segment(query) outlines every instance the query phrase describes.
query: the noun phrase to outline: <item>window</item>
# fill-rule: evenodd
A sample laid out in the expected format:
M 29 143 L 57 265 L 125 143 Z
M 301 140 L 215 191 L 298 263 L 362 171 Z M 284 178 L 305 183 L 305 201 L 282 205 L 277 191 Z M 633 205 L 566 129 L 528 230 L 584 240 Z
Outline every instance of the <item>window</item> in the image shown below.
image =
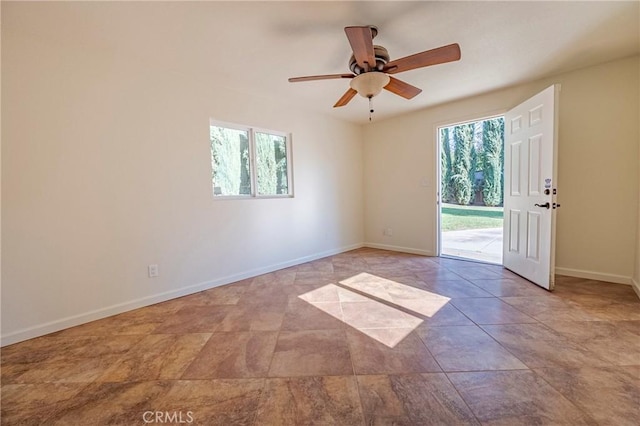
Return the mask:
M 211 121 L 210 126 L 211 158 L 212 164 L 212 180 L 215 197 L 288 197 L 293 195 L 292 188 L 290 152 L 291 148 L 290 138 L 286 133 L 264 130 L 259 130 L 243 126 L 218 123 Z

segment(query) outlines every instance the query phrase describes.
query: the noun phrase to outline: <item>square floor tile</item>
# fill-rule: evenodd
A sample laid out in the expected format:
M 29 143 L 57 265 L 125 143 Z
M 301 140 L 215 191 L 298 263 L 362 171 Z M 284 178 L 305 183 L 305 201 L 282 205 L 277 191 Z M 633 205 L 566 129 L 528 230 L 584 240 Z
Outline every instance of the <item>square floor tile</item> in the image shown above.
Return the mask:
M 266 377 L 270 362 L 276 343 L 278 332 L 260 331 L 262 332 L 243 332 L 213 333 L 204 347 L 182 375 L 182 379 L 248 378 L 257 377 Z
M 461 299 L 452 299 L 451 303 L 464 314 L 477 324 L 498 324 L 521 323 L 535 323 L 536 320 L 496 298 L 465 298 Z
M 47 424 L 47 419 L 54 415 L 56 411 L 60 408 L 60 404 L 73 398 L 83 390 L 87 385 L 86 383 L 68 383 L 64 384 L 54 383 L 22 384 L 7 384 L 3 383 L 1 394 L 1 409 L 0 416 L 3 424 L 12 425 L 25 424 Z
M 355 376 L 324 376 L 316 377 L 275 378 L 266 380 L 264 392 L 256 416 L 256 425 L 292 425 L 296 424 L 341 425 L 354 425 L 363 424 L 362 413 Z
M 431 353 L 444 371 L 469 371 L 527 369 L 526 365 L 508 351 L 477 326 L 449 326 L 419 329 L 418 333 Z
M 145 336 L 139 335 L 121 335 L 115 336 L 77 337 L 47 336 L 24 343 L 25 351 L 16 350 L 21 346 L 10 347 L 8 351 L 2 348 L 3 356 L 2 371 L 3 383 L 87 383 L 95 380 L 103 374 Z
M 478 263 L 470 262 L 459 262 L 452 266 L 447 266 L 447 268 L 463 278 L 470 280 L 474 280 L 489 279 L 501 279 L 501 273 L 489 267 L 481 266 L 472 266 L 475 265 L 479 265 Z
M 156 411 L 154 400 L 169 389 L 172 382 L 164 382 L 152 381 L 150 382 L 94 383 L 87 386 L 74 397 L 62 402 L 47 420 L 45 424 L 76 425 L 125 425 L 144 424 L 143 415 L 145 411 Z M 158 406 L 158 410 L 163 410 L 165 406 Z
M 553 295 L 546 296 L 524 297 L 502 297 L 501 300 L 509 305 L 539 321 L 558 321 L 565 320 L 588 321 L 594 321 L 599 318 L 591 314 L 584 309 L 570 301 L 564 300 Z
M 281 329 L 290 331 L 295 330 L 343 329 L 345 325 L 342 319 L 342 311 L 340 302 L 311 302 L 304 300 L 298 296 L 291 296 L 283 318 Z
M 505 344 L 518 345 L 520 342 L 529 340 L 562 342 L 567 339 L 565 337 L 541 323 L 533 323 L 529 324 L 510 324 L 488 325 L 482 325 L 481 328 L 499 342 Z
M 67 337 L 90 336 L 150 334 L 156 327 L 166 320 L 167 316 L 172 315 L 184 305 L 176 302 L 185 298 L 180 298 L 169 301 L 137 309 L 63 330 L 52 334 L 51 336 Z
M 347 334 L 350 352 L 356 374 L 408 373 L 413 372 L 437 372 L 441 371 L 436 361 L 416 334 L 410 329 L 372 329 L 359 331 L 350 329 Z
M 419 328 L 425 327 L 448 326 L 454 326 L 475 325 L 470 319 L 463 314 L 449 302 L 438 309 L 432 315 L 424 315 L 420 317 L 423 322 L 419 326 Z M 416 309 L 419 313 L 424 311 Z
M 484 424 L 520 425 L 525 424 L 562 424 L 569 425 L 592 424 L 596 423 L 592 419 L 553 388 L 543 379 L 532 371 L 497 371 L 495 372 L 468 372 L 452 373 L 448 375 L 453 384 L 480 422 Z
M 185 334 L 181 335 L 151 335 L 147 336 L 114 363 L 96 380 L 100 382 L 146 381 L 161 379 L 178 379 L 201 350 L 211 335 L 207 334 Z
M 306 330 L 302 331 L 281 331 L 279 336 L 269 371 L 269 376 L 273 377 L 337 375 L 353 374 L 353 370 L 344 330 Z
M 554 320 L 545 322 L 545 325 L 570 340 L 577 342 L 581 342 L 598 339 L 608 339 L 612 338 L 619 339 L 626 342 L 640 344 L 640 321 L 594 321 L 587 324 L 582 321 L 563 321 Z
M 358 382 L 364 412 L 367 424 L 412 425 L 480 425 L 471 411 L 444 374 L 438 373 L 395 375 L 378 375 L 358 376 Z
M 470 277 L 469 280 L 475 285 L 496 296 L 502 297 L 513 296 L 527 296 L 531 297 L 540 296 L 544 296 L 548 294 L 546 290 L 532 283 L 521 278 L 506 278 L 500 277 L 489 279 L 478 277 Z
M 153 411 L 157 411 L 182 414 L 182 424 L 188 424 L 189 414 L 193 425 L 251 425 L 255 421 L 259 402 L 264 388 L 264 379 L 222 379 L 218 380 L 210 380 L 172 381 L 167 390 L 142 406 L 149 407 Z
M 206 333 L 210 333 L 216 330 L 220 323 L 233 307 L 228 305 L 222 305 L 218 306 L 185 306 L 172 315 L 168 316 L 164 322 L 154 329 L 153 333 L 158 334 Z
M 595 352 L 590 350 L 585 346 L 566 340 L 561 342 L 552 340 L 528 339 L 523 339 L 516 341 L 506 341 L 502 344 L 514 355 L 530 368 L 551 367 L 559 366 L 564 367 L 601 366 L 611 364 Z
M 466 280 L 459 279 L 457 280 L 435 280 L 427 282 L 424 288 L 434 293 L 445 297 L 454 298 L 479 297 L 493 297 L 495 296 Z
M 286 307 L 286 303 L 278 304 L 265 304 L 258 302 L 252 304 L 240 304 L 233 306 L 219 324 L 216 331 L 221 332 L 250 331 L 276 331 L 280 329 L 284 318 Z
M 302 271 L 296 272 L 296 276 L 294 281 L 294 285 L 299 286 L 321 286 L 334 283 L 335 281 L 335 277 L 332 271 L 328 272 L 324 271 L 306 270 L 308 271 Z
M 601 424 L 630 425 L 637 425 L 640 418 L 640 380 L 624 367 L 587 367 L 575 369 L 553 368 L 534 370 L 553 387 L 565 397 Z

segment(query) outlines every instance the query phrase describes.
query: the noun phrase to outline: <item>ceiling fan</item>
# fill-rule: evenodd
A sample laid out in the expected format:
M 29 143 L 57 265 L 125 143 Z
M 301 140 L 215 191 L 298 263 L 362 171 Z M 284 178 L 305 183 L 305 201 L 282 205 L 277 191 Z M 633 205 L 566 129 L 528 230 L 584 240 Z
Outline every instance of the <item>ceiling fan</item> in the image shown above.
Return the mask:
M 288 82 L 298 82 L 331 79 L 351 79 L 350 87 L 333 107 L 345 106 L 357 93 L 369 99 L 371 112 L 371 99 L 381 92 L 383 88 L 406 99 L 411 99 L 419 94 L 422 90 L 390 75 L 423 67 L 455 61 L 459 60 L 461 56 L 459 44 L 455 43 L 390 61 L 390 56 L 384 47 L 373 44 L 373 39 L 378 33 L 377 27 L 371 26 L 355 26 L 345 27 L 345 32 L 353 52 L 349 62 L 351 73 L 309 76 L 289 78 Z

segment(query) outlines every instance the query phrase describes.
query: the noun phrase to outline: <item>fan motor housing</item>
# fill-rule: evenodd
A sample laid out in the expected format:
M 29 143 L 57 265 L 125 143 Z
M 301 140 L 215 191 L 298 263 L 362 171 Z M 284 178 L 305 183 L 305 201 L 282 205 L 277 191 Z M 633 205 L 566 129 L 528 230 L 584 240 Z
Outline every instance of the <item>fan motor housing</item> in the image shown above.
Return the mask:
M 384 67 L 389 61 L 390 57 L 387 49 L 382 46 L 374 45 L 374 53 L 376 61 L 375 67 L 368 71 L 381 71 Z M 349 68 L 353 73 L 357 75 L 361 74 L 366 71 L 358 65 L 354 55 L 351 55 L 349 62 Z

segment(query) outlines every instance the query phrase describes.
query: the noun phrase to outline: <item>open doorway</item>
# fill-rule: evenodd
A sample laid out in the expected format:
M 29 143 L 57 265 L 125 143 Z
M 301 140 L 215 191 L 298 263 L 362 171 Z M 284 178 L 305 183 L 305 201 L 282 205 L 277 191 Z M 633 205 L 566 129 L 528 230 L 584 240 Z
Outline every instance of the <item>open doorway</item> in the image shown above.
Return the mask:
M 440 192 L 439 215 L 440 255 L 498 264 L 502 264 L 503 243 L 504 133 L 504 116 L 496 116 L 475 121 L 453 124 L 437 128 L 440 152 Z

